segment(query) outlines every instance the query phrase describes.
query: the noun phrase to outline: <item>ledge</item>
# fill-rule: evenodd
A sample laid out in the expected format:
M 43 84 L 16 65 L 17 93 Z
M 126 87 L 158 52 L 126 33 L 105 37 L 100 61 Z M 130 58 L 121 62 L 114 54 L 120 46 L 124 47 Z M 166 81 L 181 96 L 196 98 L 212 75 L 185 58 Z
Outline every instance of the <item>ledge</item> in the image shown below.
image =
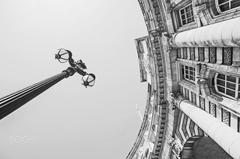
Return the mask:
M 239 47 L 240 45 L 240 17 L 239 17 L 237 18 L 236 18 L 217 23 L 199 28 L 194 29 L 187 31 L 175 34 L 172 39 L 175 47 L 205 47 L 209 46 L 216 47 Z

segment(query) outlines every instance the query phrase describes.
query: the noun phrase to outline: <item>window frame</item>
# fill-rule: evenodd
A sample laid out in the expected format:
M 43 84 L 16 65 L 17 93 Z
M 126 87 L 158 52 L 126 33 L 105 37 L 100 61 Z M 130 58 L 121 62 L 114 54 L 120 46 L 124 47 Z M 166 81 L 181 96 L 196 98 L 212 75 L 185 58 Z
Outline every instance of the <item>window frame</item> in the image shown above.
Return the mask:
M 219 0 L 215 0 L 215 2 L 216 8 L 219 13 L 228 12 L 229 11 L 240 7 L 240 5 L 236 7 L 232 8 L 231 6 L 231 2 L 234 0 L 226 0 L 228 1 L 221 3 L 223 4 L 219 4 Z M 229 5 L 229 9 L 224 11 L 223 12 L 220 8 L 221 5 L 225 5 L 227 2 Z
M 215 91 L 220 94 L 229 98 L 237 100 L 240 93 L 240 88 L 239 90 L 240 85 L 239 81 L 240 83 L 239 77 L 235 76 L 228 75 L 224 74 L 221 75 L 224 75 L 225 77 L 224 82 L 225 86 L 223 87 L 221 84 L 220 87 L 217 83 L 217 80 L 223 81 L 223 79 L 219 79 L 217 78 L 219 74 L 220 74 L 222 73 L 216 73 L 214 77 L 214 83 Z M 226 93 L 227 90 L 229 90 L 233 92 L 232 88 L 228 88 L 227 86 L 227 83 L 234 84 L 235 84 L 235 88 L 234 93 L 235 91 L 235 97 L 231 96 Z M 235 83 L 231 81 L 227 81 L 227 76 L 235 77 L 236 78 L 236 82 Z M 224 93 L 220 91 L 219 91 L 218 87 L 224 88 Z
M 195 20 L 193 10 L 192 3 L 191 3 L 187 4 L 187 5 L 183 7 L 178 10 L 178 14 L 180 21 L 180 26 L 184 26 L 191 23 L 195 22 Z M 183 15 L 184 15 L 186 19 L 185 18 L 186 23 L 184 25 L 183 22 L 181 11 L 183 10 Z M 191 7 L 191 11 L 187 12 L 186 9 L 188 7 L 191 6 L 190 9 Z M 190 13 L 191 14 L 192 12 L 192 16 L 190 15 L 190 17 L 187 17 L 187 13 Z M 188 19 L 191 18 L 194 20 L 189 22 L 188 23 Z
M 182 79 L 186 80 L 190 82 L 193 82 L 193 84 L 196 80 L 196 71 L 195 67 L 185 65 L 181 65 L 181 71 Z M 191 71 L 189 68 L 194 68 L 193 69 L 193 75 L 190 74 L 190 70 Z M 193 78 L 193 80 L 189 78 L 191 75 Z M 188 69 L 185 69 L 187 68 L 188 66 Z M 189 73 L 187 74 L 186 73 L 187 72 Z M 188 77 L 187 79 L 187 76 L 188 74 Z M 189 70 L 187 71 L 185 70 Z

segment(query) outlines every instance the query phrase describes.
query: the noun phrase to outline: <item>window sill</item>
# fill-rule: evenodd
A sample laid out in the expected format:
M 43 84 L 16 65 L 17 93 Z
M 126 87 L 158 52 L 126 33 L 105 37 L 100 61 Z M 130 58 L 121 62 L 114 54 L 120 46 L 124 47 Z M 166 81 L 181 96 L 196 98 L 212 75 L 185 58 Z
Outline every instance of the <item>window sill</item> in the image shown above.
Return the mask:
M 196 91 L 196 87 L 194 82 L 183 79 L 179 82 L 179 85 L 184 86 L 182 87 L 186 88 L 195 93 Z
M 177 32 L 183 32 L 184 31 L 193 29 L 198 27 L 196 21 L 194 21 L 192 22 L 179 27 L 177 30 Z

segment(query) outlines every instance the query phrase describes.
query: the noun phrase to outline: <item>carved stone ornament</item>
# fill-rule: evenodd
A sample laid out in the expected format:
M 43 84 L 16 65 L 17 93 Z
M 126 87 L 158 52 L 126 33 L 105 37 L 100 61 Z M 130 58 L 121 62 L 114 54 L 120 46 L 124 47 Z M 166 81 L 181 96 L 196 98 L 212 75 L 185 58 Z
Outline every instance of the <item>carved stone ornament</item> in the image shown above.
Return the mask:
M 207 79 L 203 78 L 199 78 L 197 82 L 198 85 L 204 85 L 208 83 L 207 81 L 209 81 Z
M 201 68 L 200 75 L 201 77 L 205 77 L 204 76 L 207 70 L 207 65 L 205 64 L 201 64 Z
M 177 98 L 175 93 L 170 93 L 171 97 L 171 103 L 170 101 L 171 106 L 176 107 L 177 105 L 177 103 L 176 98 Z
M 182 145 L 180 140 L 176 137 L 173 139 L 172 140 L 169 144 L 172 148 L 172 152 L 173 150 L 178 157 L 179 157 L 181 150 L 182 152 L 183 146 L 184 145 Z

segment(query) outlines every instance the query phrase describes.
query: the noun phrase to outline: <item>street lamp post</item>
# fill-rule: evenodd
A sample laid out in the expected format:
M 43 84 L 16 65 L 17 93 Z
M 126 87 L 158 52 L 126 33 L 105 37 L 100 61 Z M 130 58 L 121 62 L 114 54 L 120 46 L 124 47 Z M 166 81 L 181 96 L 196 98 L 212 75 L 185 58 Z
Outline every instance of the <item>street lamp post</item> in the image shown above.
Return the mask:
M 39 82 L 23 89 L 13 93 L 4 97 L 0 98 L 0 119 L 4 118 L 5 117 L 26 103 L 46 90 L 60 81 L 65 78 L 67 78 L 73 75 L 77 72 L 78 74 L 82 75 L 83 85 L 86 87 L 92 87 L 95 83 L 95 78 L 96 78 L 94 74 L 85 72 L 84 70 L 87 69 L 86 65 L 80 60 L 75 62 L 72 57 L 72 55 L 71 51 L 64 49 L 59 49 L 58 53 L 54 57 L 59 60 L 61 63 L 68 62 L 69 62 L 70 66 L 65 70 L 58 74 Z

